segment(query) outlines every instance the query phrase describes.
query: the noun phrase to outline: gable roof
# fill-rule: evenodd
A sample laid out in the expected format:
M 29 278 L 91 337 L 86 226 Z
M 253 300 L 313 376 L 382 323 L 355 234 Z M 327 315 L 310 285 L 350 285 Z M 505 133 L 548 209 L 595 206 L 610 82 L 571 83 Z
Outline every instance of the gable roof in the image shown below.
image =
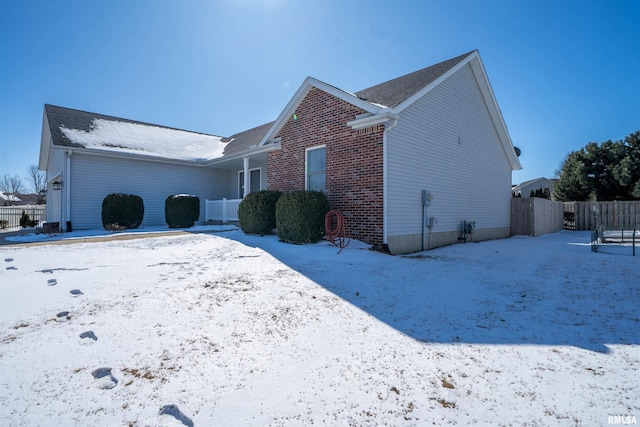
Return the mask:
M 383 105 L 391 108 L 395 107 L 436 80 L 464 59 L 475 51 L 472 51 L 459 56 L 411 73 L 373 86 L 355 93 L 357 97 L 368 102 Z
M 365 113 L 346 124 L 353 129 L 359 129 L 377 124 L 389 125 L 397 120 L 401 112 L 467 64 L 471 66 L 491 118 L 512 170 L 519 170 L 521 166 L 480 57 L 477 49 L 464 54 L 417 71 L 354 93 L 345 91 L 308 76 L 259 143 L 260 147 L 270 141 L 279 131 L 313 87 L 317 88 L 363 109 Z
M 521 190 L 526 187 L 539 181 L 544 181 L 549 182 L 553 187 L 553 181 L 550 179 L 543 177 L 539 177 L 541 178 L 537 178 L 525 181 L 519 184 L 514 186 L 511 191 L 517 191 Z

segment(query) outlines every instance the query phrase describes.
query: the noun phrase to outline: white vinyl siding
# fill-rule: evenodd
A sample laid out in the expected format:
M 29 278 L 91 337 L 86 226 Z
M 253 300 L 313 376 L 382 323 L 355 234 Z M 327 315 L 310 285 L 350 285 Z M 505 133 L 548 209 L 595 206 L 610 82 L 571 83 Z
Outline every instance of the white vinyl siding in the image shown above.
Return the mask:
M 47 180 L 53 180 L 62 174 L 64 169 L 64 165 L 65 157 L 64 150 L 56 149 L 51 148 L 49 158 L 47 169 Z
M 470 65 L 466 65 L 453 75 L 402 112 L 397 124 L 387 135 L 387 184 L 388 236 L 412 235 L 421 233 L 422 219 L 421 190 L 431 190 L 433 200 L 426 215 L 436 217 L 437 223 L 432 232 L 456 231 L 460 229 L 462 220 L 476 221 L 477 228 L 509 227 L 510 221 L 511 168 L 503 147 L 500 142 Z
M 164 209 L 165 200 L 171 194 L 190 194 L 200 197 L 200 220 L 204 219 L 205 199 L 220 199 L 228 196 L 229 176 L 228 172 L 201 167 L 99 156 L 74 153 L 71 158 L 72 191 L 71 196 L 72 225 L 74 229 L 102 228 L 101 209 L 103 198 L 110 193 L 119 193 L 134 194 L 142 197 L 144 205 L 143 227 L 166 225 Z
M 326 191 L 326 146 L 322 146 L 314 147 L 306 149 L 305 170 L 306 182 L 305 186 L 307 190 Z

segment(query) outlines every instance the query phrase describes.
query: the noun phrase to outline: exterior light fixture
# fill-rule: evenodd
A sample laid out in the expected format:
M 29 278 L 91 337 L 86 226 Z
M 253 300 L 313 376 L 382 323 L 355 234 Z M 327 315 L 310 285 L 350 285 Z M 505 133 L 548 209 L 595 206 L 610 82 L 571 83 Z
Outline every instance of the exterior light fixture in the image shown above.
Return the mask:
M 61 190 L 62 186 L 62 182 L 60 181 L 56 181 L 54 182 L 53 183 L 53 190 Z

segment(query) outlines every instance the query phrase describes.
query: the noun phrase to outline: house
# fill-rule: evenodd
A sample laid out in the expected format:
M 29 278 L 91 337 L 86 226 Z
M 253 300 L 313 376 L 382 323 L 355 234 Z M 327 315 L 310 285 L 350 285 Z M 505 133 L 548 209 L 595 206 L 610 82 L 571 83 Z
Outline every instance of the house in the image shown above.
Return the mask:
M 525 198 L 530 197 L 532 192 L 539 190 L 543 192 L 546 190 L 552 197 L 554 186 L 554 181 L 543 177 L 523 182 L 517 185 L 512 188 L 512 192 L 515 197 L 520 197 Z
M 203 200 L 230 199 L 236 202 L 254 190 L 267 189 L 286 191 L 310 189 L 325 191 L 333 209 L 343 212 L 352 237 L 399 254 L 455 243 L 462 237 L 480 240 L 510 236 L 511 172 L 521 167 L 478 52 L 474 51 L 358 92 L 348 92 L 308 76 L 275 121 L 225 138 L 59 107 L 45 104 L 39 168 L 47 171 L 48 193 L 48 221 L 72 222 L 75 229 L 101 227 L 101 202 L 108 193 L 123 192 L 142 196 L 145 206 L 144 226 L 164 224 L 164 201 L 169 194 L 191 193 Z M 201 218 L 212 219 L 213 202 L 201 203 Z
M 21 199 L 16 195 L 14 194 L 7 194 L 3 192 L 0 192 L 0 206 L 11 206 L 22 203 Z

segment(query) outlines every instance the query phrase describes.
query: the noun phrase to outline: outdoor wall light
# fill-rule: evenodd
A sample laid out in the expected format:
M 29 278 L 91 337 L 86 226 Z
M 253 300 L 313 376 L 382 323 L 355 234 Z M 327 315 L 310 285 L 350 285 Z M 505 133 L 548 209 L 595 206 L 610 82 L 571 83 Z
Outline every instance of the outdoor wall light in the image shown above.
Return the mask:
M 53 183 L 53 190 L 61 190 L 62 186 L 62 182 L 60 181 L 56 181 L 54 182 Z

